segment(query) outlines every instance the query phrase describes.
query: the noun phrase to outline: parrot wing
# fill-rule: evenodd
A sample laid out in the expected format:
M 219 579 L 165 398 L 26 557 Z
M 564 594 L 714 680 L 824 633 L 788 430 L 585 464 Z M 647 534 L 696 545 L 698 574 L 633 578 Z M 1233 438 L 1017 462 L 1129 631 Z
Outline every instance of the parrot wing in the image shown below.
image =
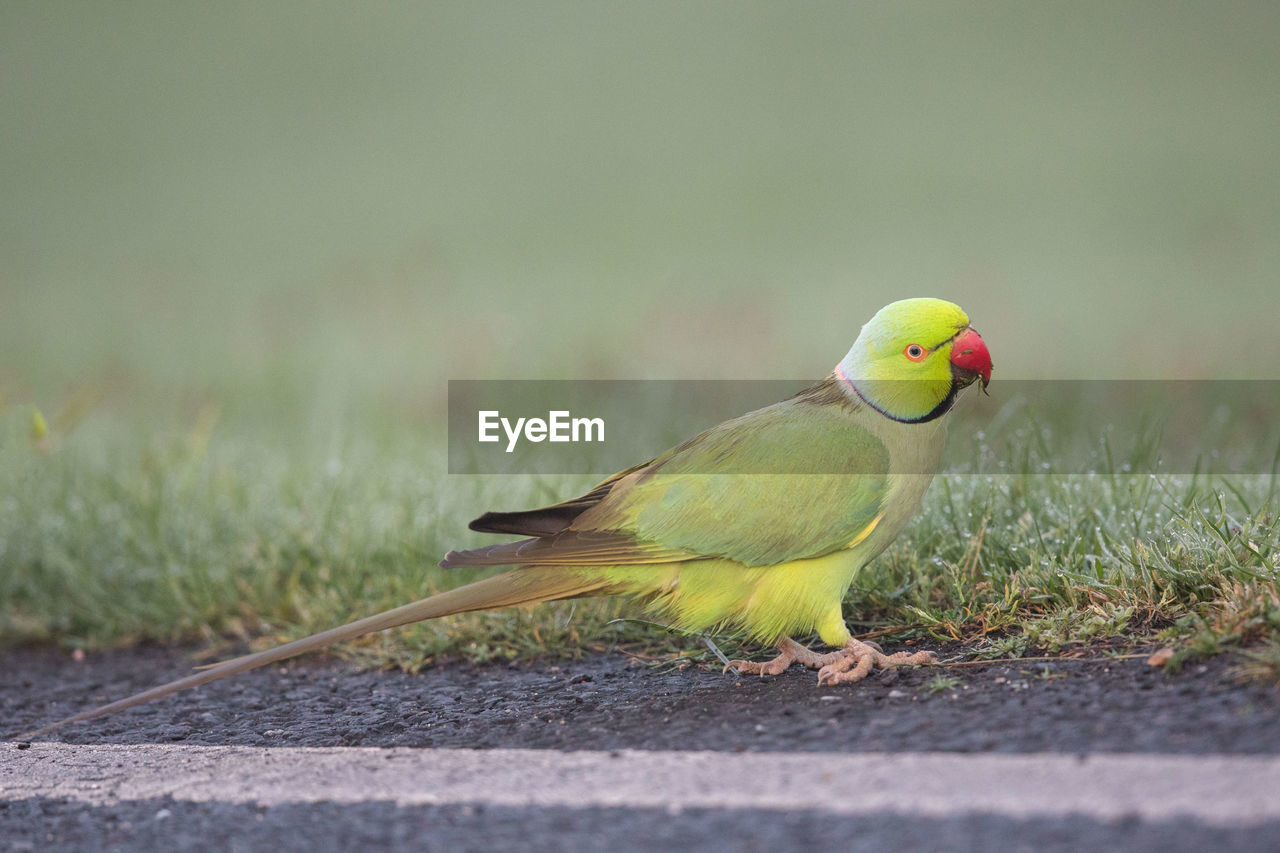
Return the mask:
M 540 565 L 637 565 L 722 557 L 750 566 L 763 566 L 823 555 L 849 546 L 877 520 L 887 488 L 889 450 L 859 420 L 879 414 L 850 400 L 834 380 L 829 379 L 787 400 L 721 423 L 651 461 L 614 475 L 581 497 L 549 507 L 518 513 L 489 513 L 472 523 L 473 530 L 530 534 L 535 538 L 446 555 L 443 566 Z

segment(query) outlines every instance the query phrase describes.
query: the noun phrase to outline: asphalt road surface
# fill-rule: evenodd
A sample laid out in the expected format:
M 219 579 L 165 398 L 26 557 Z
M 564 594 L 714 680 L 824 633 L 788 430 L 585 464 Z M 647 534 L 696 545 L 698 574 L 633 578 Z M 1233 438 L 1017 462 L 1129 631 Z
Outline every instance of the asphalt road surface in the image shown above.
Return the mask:
M 471 850 L 987 850 L 991 849 L 1280 850 L 1280 688 L 1237 683 L 1228 656 L 1193 664 L 1174 676 L 1135 660 L 1027 662 L 947 669 L 961 683 L 939 690 L 937 668 L 901 671 L 853 685 L 819 689 L 812 673 L 798 668 L 772 680 L 648 666 L 612 653 L 552 664 L 439 667 L 417 675 L 355 671 L 337 662 L 316 659 L 260 670 L 62 731 L 32 744 L 0 743 L 0 849 L 177 849 L 310 850 L 372 846 L 382 849 Z M 81 662 L 49 649 L 0 653 L 2 733 L 20 731 L 184 673 L 190 663 L 178 649 L 145 649 L 91 656 Z

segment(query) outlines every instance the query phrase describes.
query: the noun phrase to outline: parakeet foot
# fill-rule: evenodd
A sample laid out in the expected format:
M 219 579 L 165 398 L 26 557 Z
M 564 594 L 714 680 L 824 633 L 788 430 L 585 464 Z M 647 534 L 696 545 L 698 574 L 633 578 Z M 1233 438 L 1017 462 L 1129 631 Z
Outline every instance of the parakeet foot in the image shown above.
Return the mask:
M 726 672 L 731 668 L 735 668 L 739 674 L 779 675 L 795 663 L 799 663 L 811 669 L 819 669 L 837 662 L 847 656 L 844 650 L 826 654 L 819 654 L 788 638 L 779 643 L 778 647 L 780 654 L 775 658 L 766 662 L 755 662 L 740 660 L 731 660 L 721 671 Z
M 931 665 L 938 660 L 933 652 L 923 651 L 913 653 L 899 652 L 888 656 L 874 643 L 850 639 L 842 650 L 824 657 L 835 658 L 818 669 L 818 685 L 830 685 L 855 682 L 864 678 L 874 669 L 886 669 L 903 665 Z

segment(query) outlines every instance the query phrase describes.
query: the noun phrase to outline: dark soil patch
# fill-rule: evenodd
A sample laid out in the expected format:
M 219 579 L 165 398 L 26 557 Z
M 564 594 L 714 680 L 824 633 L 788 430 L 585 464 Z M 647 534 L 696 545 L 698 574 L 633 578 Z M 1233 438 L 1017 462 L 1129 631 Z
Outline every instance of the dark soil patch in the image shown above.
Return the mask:
M 902 670 L 852 685 L 817 687 L 814 673 L 796 667 L 777 679 L 648 666 L 618 654 L 597 654 L 572 662 L 478 666 L 440 666 L 419 674 L 361 671 L 331 659 L 314 658 L 255 671 L 53 733 L 52 738 L 74 743 L 158 743 L 317 746 L 425 746 L 462 748 L 641 749 L 797 751 L 1126 752 L 1271 754 L 1280 753 L 1280 689 L 1235 682 L 1227 655 L 1191 664 L 1175 675 L 1136 660 L 1003 663 L 960 668 Z M 5 734 L 25 730 L 185 674 L 191 664 L 183 649 L 149 648 L 89 655 L 83 662 L 49 648 L 0 652 L 0 710 Z M 961 679 L 958 687 L 929 692 L 939 674 Z

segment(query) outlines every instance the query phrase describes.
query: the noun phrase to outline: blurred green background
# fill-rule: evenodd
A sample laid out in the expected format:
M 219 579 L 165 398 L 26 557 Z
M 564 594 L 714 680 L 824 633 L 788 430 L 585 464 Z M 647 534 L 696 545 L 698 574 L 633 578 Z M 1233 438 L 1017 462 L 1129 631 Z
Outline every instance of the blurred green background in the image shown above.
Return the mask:
M 907 295 L 945 295 L 963 304 L 990 342 L 1000 377 L 1275 376 L 1280 255 L 1280 7 L 1273 3 L 1058 2 L 906 3 L 78 3 L 8 2 L 0 13 L 0 382 L 6 399 L 52 404 L 79 387 L 142 396 L 154 406 L 193 390 L 222 397 L 288 386 L 280 406 L 301 406 L 316 393 L 440 401 L 448 377 L 817 377 L 841 356 L 867 317 L 887 301 Z
M 443 580 L 428 570 L 445 548 L 479 543 L 464 524 L 481 510 L 560 499 L 583 482 L 444 476 L 446 381 L 463 378 L 820 378 L 876 309 L 899 297 L 936 294 L 963 304 L 991 347 L 999 383 L 1010 378 L 1278 378 L 1280 300 L 1280 5 L 1273 2 L 370 2 L 7 2 L 0 16 L 0 639 L 171 637 L 284 623 L 297 633 L 404 600 Z M 978 482 L 955 501 L 968 518 L 1020 520 L 1029 498 L 1011 490 L 1004 510 L 966 508 L 992 491 Z M 982 533 L 975 521 L 944 528 L 957 547 Z

